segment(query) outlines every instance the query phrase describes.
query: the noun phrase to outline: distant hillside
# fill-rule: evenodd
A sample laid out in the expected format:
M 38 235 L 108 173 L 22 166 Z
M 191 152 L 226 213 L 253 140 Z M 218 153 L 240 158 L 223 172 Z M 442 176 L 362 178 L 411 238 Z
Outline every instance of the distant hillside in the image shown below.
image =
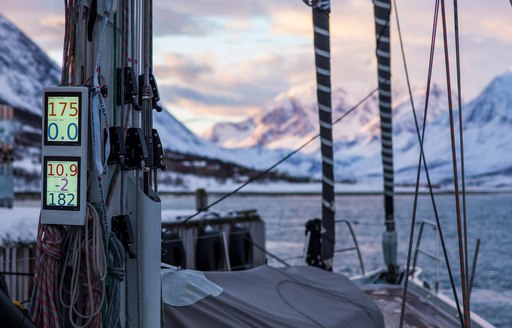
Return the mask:
M 512 186 L 512 153 L 507 148 L 512 140 L 512 71 L 495 78 L 478 97 L 463 106 L 466 162 L 466 172 L 470 183 L 476 187 L 495 187 Z M 221 147 L 240 147 L 295 148 L 317 133 L 318 123 L 316 104 L 315 85 L 310 85 L 294 88 L 281 94 L 262 108 L 259 114 L 240 123 L 218 123 L 204 136 Z M 333 128 L 335 155 L 335 172 L 337 179 L 358 181 L 379 180 L 382 175 L 380 151 L 380 132 L 377 96 L 374 96 Z M 428 111 L 425 147 L 434 182 L 441 184 L 449 183 L 452 179 L 449 127 L 446 93 L 442 87 L 434 84 L 431 91 Z M 395 170 L 397 183 L 406 185 L 414 182 L 418 161 L 419 147 L 408 93 L 394 86 L 393 117 Z M 333 119 L 339 117 L 365 95 L 358 92 L 348 92 L 340 87 L 333 90 Z M 414 93 L 415 106 L 419 117 L 423 117 L 425 94 L 421 88 L 415 88 Z M 318 158 L 319 146 L 318 141 L 305 151 Z
M 44 87 L 58 85 L 60 81 L 60 68 L 40 48 L 7 19 L 0 15 L 0 86 L 0 103 L 14 107 L 16 130 L 15 138 L 16 148 L 15 174 L 17 175 L 15 190 L 39 190 L 42 100 L 42 91 Z M 179 172 L 217 178 L 221 180 L 229 177 L 240 178 L 255 174 L 283 156 L 283 152 L 260 148 L 246 149 L 225 149 L 198 137 L 172 116 L 167 110 L 155 115 L 154 126 L 159 132 L 167 154 L 166 162 L 170 169 Z M 282 166 L 282 172 L 271 175 L 275 178 L 297 180 L 296 175 L 308 176 L 310 165 L 297 170 L 293 163 Z M 307 155 L 302 162 L 314 162 L 314 159 L 306 159 Z M 216 170 L 205 170 L 204 166 L 214 167 Z M 294 172 L 290 175 L 286 174 L 286 170 Z M 160 175 L 165 181 L 165 174 Z
M 155 115 L 154 125 L 160 133 L 167 155 L 168 173 L 158 175 L 164 181 L 181 180 L 179 174 L 196 175 L 202 177 L 212 177 L 221 183 L 225 179 L 241 181 L 276 162 L 317 133 L 318 129 L 315 88 L 314 83 L 290 89 L 263 106 L 259 114 L 240 123 L 219 123 L 212 128 L 206 140 L 195 135 L 166 110 Z M 42 50 L 5 18 L 0 16 L 0 101 L 15 108 L 16 139 L 16 190 L 39 190 L 41 124 L 41 95 L 43 87 L 59 83 L 59 68 Z M 466 172 L 470 183 L 477 187 L 512 187 L 512 155 L 509 144 L 512 139 L 512 73 L 508 72 L 498 77 L 474 100 L 464 105 Z M 335 173 L 337 180 L 352 183 L 380 182 L 382 178 L 378 108 L 377 98 L 374 96 L 334 127 Z M 443 88 L 434 85 L 431 93 L 425 145 L 434 183 L 447 185 L 452 179 L 446 95 Z M 394 86 L 393 119 L 396 184 L 408 185 L 414 182 L 419 149 L 407 92 Z M 315 142 L 283 163 L 271 177 L 299 181 L 319 180 L 321 169 L 319 142 Z M 333 90 L 333 118 L 339 117 L 360 100 L 367 91 L 348 91 L 342 87 Z M 423 88 L 414 88 L 414 99 L 420 118 L 423 110 L 425 97 Z

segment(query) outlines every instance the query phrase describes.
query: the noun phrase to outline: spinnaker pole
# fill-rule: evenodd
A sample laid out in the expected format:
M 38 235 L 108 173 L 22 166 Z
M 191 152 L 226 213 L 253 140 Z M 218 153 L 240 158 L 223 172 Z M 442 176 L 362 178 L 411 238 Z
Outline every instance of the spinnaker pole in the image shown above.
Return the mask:
M 313 0 L 311 4 L 313 15 L 315 59 L 317 87 L 318 112 L 319 116 L 322 165 L 322 211 L 321 234 L 321 255 L 323 263 L 323 267 L 327 270 L 332 270 L 335 240 L 335 212 L 334 189 L 333 153 L 332 120 L 331 81 L 330 56 L 330 29 L 329 25 L 330 7 L 330 0 Z
M 379 105 L 381 136 L 381 150 L 383 169 L 384 193 L 385 221 L 386 230 L 383 234 L 383 251 L 385 263 L 388 268 L 388 280 L 395 280 L 398 272 L 397 261 L 397 236 L 395 228 L 394 215 L 394 179 L 393 156 L 393 150 L 392 107 L 391 74 L 390 28 L 391 0 L 374 0 L 374 11 L 376 35 L 376 53 L 378 69 Z

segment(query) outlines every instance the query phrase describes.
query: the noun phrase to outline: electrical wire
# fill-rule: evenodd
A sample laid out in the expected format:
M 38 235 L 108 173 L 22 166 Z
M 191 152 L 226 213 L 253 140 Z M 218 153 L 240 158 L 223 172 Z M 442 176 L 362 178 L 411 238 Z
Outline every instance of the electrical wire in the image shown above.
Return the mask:
M 270 172 L 278 166 L 303 149 L 320 136 L 320 134 L 316 134 L 304 143 L 299 147 L 288 154 L 265 170 L 254 176 L 249 179 L 238 187 L 232 191 L 224 195 L 217 200 L 209 204 L 204 208 L 189 216 L 179 223 L 184 224 L 201 213 L 209 210 L 210 208 L 237 193 L 242 189 L 251 183 L 261 178 Z M 338 123 L 355 110 L 362 104 L 378 91 L 378 88 L 375 88 L 364 97 L 355 105 L 342 115 L 335 120 L 332 124 L 333 125 Z
M 462 313 L 460 309 L 460 306 L 453 276 L 447 251 L 444 238 L 433 190 L 429 172 L 423 142 L 426 119 L 426 116 L 423 121 L 423 130 L 420 136 L 420 132 L 419 125 L 412 92 L 408 69 L 401 30 L 398 10 L 396 0 L 393 0 L 393 4 L 395 9 L 395 14 L 402 58 L 404 68 L 411 106 L 415 123 L 416 130 L 420 148 L 420 152 L 422 159 L 428 186 L 437 228 L 449 277 L 451 287 L 459 317 L 462 318 Z M 429 93 L 427 93 L 427 98 L 426 102 L 428 102 Z

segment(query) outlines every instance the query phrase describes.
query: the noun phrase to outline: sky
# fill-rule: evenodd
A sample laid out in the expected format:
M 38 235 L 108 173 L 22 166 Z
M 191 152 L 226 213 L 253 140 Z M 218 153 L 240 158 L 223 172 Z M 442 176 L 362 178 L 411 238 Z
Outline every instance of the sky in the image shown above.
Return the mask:
M 264 104 L 291 88 L 312 82 L 315 78 L 311 10 L 300 0 L 267 1 L 263 0 L 196 0 L 188 1 L 154 0 L 154 58 L 155 72 L 165 106 L 194 132 L 201 134 L 217 121 L 241 121 L 262 110 Z M 465 101 L 471 100 L 496 76 L 512 68 L 512 8 L 509 0 L 459 0 L 460 37 L 461 41 L 462 95 Z M 372 90 L 376 85 L 375 35 L 373 21 L 373 6 L 371 0 L 333 0 L 331 14 L 332 79 L 334 85 L 350 90 Z M 63 0 L 0 0 L 0 13 L 16 24 L 59 64 L 61 60 L 64 17 Z M 415 85 L 425 85 L 433 14 L 434 0 L 397 0 L 397 4 L 411 79 Z M 393 53 L 392 69 L 394 85 L 404 85 L 404 76 L 396 30 L 395 15 L 391 20 Z M 434 78 L 440 85 L 445 85 L 444 57 L 442 51 L 442 35 L 438 33 Z M 447 0 L 448 23 L 451 53 L 454 57 L 453 30 L 453 3 Z

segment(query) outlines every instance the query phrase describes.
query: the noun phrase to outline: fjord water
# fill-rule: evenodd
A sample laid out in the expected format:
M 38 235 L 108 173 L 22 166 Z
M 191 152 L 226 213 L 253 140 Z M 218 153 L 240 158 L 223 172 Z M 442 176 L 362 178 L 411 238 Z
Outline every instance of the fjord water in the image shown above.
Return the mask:
M 471 309 L 498 327 L 512 327 L 512 194 L 469 194 L 467 198 L 468 235 L 470 271 L 477 237 L 481 239 L 480 251 L 471 300 Z M 304 246 L 304 224 L 309 218 L 320 217 L 320 195 L 237 195 L 222 202 L 211 210 L 221 212 L 234 210 L 257 209 L 266 224 L 267 236 L 266 246 L 269 251 L 285 259 L 289 259 L 302 255 Z M 336 199 L 337 219 L 346 219 L 352 222 L 361 250 L 366 272 L 383 265 L 381 246 L 381 236 L 384 226 L 383 197 L 378 195 L 338 195 Z M 456 279 L 456 285 L 460 295 L 460 278 L 454 194 L 436 195 L 436 202 L 449 255 L 452 270 Z M 395 213 L 399 244 L 398 264 L 405 264 L 406 260 L 413 203 L 413 195 L 400 195 L 395 198 Z M 440 289 L 450 297 L 451 291 L 448 276 L 440 245 L 432 228 L 426 226 L 421 248 L 433 254 L 439 253 L 441 260 L 439 268 L 440 276 Z M 335 255 L 335 271 L 350 275 L 360 274 L 359 264 L 355 252 L 344 252 Z M 193 196 L 165 196 L 163 200 L 163 209 L 192 209 L 195 205 Z M 433 287 L 436 279 L 436 262 L 420 253 L 417 264 L 423 271 L 422 277 Z M 421 195 L 418 202 L 417 221 L 424 220 L 435 221 L 430 196 Z M 353 242 L 345 225 L 337 224 L 337 242 L 336 249 L 351 247 Z M 301 260 L 291 259 L 289 263 L 300 264 Z M 269 259 L 269 264 L 276 265 L 280 264 Z M 210 202 L 215 200 L 216 196 L 210 196 Z

